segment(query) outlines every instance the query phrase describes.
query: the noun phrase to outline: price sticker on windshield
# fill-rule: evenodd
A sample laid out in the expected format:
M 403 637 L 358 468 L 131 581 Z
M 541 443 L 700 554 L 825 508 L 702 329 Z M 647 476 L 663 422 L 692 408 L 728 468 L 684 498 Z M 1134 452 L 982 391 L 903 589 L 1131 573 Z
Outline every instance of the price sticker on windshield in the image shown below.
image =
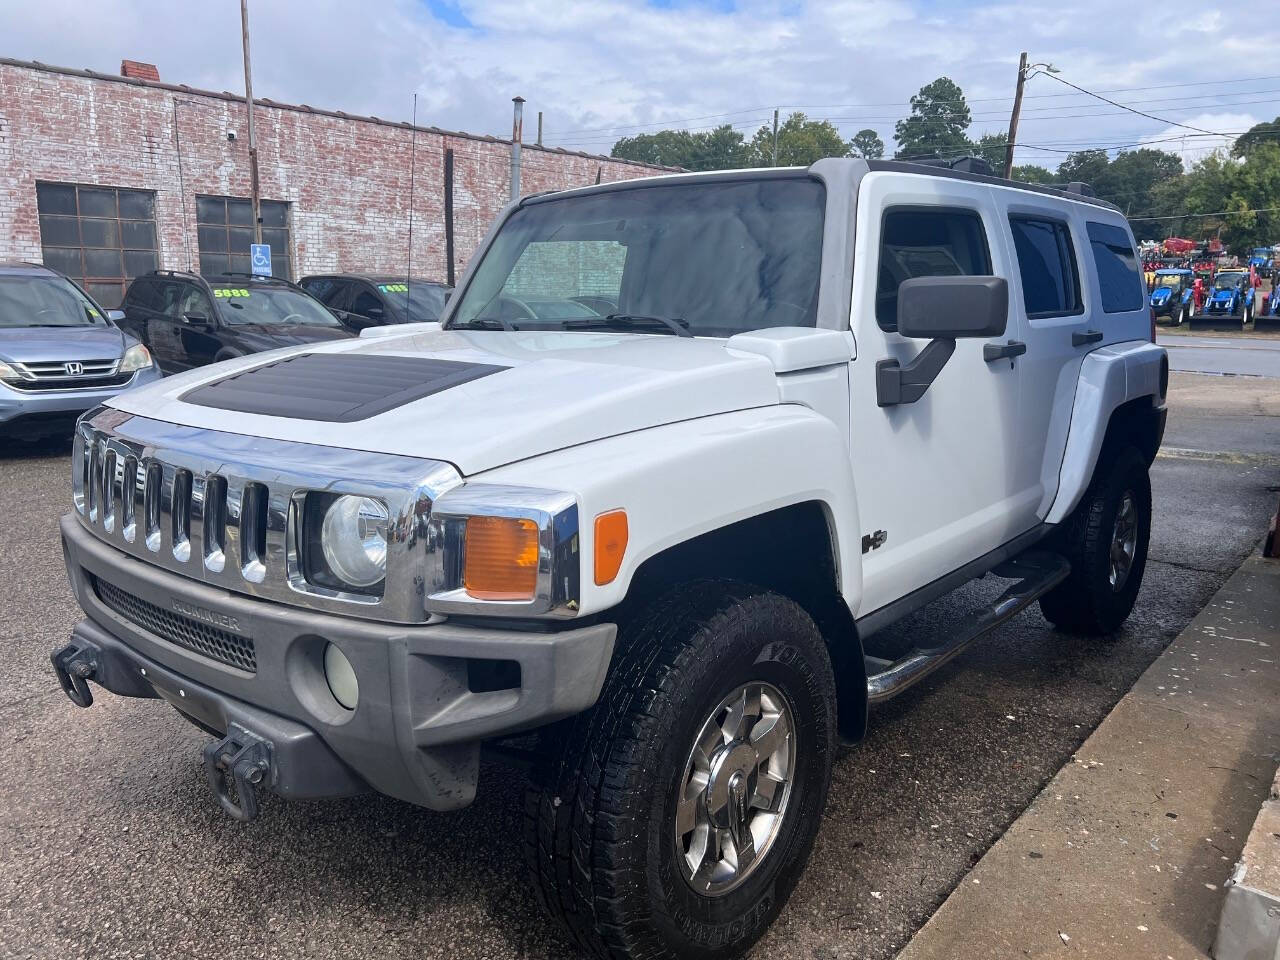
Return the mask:
M 215 298 L 248 298 L 250 295 L 250 290 L 242 288 L 214 288 L 213 291 Z
M 388 293 L 408 293 L 408 285 L 404 283 L 389 283 L 387 284 L 379 284 L 378 288 L 381 292 Z

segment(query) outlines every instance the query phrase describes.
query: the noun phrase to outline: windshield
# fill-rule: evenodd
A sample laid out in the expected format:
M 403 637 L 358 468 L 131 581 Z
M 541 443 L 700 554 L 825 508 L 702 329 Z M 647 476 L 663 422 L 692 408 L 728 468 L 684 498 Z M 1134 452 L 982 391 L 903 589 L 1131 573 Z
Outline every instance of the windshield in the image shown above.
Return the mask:
M 1272 252 L 1270 248 L 1255 248 L 1252 252 L 1252 256 L 1256 258 L 1262 258 L 1264 259 L 1270 257 Z
M 1235 273 L 1233 274 L 1219 274 L 1214 282 L 1214 289 L 1219 290 L 1233 289 L 1240 283 L 1244 276 L 1243 274 Z
M 1183 277 L 1179 275 L 1157 275 L 1157 285 L 1164 287 L 1177 287 L 1181 285 L 1183 281 Z
M 0 280 L 0 328 L 106 326 L 107 322 L 97 306 L 91 301 L 70 281 L 60 276 L 2 276 Z
M 338 319 L 310 295 L 285 287 L 242 287 L 214 284 L 212 288 L 220 316 L 225 322 L 235 325 L 287 325 L 298 324 L 320 326 L 340 326 Z
M 401 319 L 412 322 L 438 321 L 445 304 L 445 295 L 448 288 L 442 285 L 417 282 L 392 281 L 377 283 L 377 288 L 386 298 Z
M 451 321 L 452 326 L 501 321 L 518 328 L 592 329 L 591 318 L 617 315 L 678 320 L 694 335 L 721 337 L 767 327 L 816 325 L 825 189 L 815 180 L 797 178 L 646 186 L 532 203 L 517 210 L 501 229 L 468 286 Z

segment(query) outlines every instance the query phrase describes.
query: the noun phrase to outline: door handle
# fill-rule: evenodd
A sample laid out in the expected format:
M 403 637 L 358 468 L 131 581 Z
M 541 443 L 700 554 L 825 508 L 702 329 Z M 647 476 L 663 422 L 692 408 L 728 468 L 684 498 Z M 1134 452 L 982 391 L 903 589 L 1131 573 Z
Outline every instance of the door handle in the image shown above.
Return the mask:
M 1078 347 L 1098 342 L 1104 338 L 1104 333 L 1101 331 L 1088 330 L 1083 332 L 1073 332 L 1072 337 L 1072 345 Z
M 1012 359 L 1026 353 L 1027 347 L 1025 343 L 1010 339 L 1006 344 L 996 344 L 988 343 L 983 345 L 983 360 L 988 363 L 1004 359 Z

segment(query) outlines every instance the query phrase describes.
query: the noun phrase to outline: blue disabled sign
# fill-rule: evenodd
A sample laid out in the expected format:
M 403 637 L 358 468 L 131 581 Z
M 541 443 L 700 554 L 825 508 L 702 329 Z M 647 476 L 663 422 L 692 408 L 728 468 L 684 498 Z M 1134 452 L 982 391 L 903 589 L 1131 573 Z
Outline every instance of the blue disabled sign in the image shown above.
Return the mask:
M 253 275 L 272 276 L 271 251 L 269 244 L 250 244 L 252 271 Z

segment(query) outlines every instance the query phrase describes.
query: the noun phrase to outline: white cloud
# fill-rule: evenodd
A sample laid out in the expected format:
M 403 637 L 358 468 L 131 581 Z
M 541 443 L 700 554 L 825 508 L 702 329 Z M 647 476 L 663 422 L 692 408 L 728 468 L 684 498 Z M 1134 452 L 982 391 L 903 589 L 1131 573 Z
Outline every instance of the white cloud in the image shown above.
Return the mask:
M 1171 0 L 1160 9 L 1162 24 L 1197 23 L 1194 44 L 1170 56 L 1153 55 L 1142 41 L 1140 18 L 1118 14 L 1115 0 L 1078 0 L 1065 9 L 1058 0 L 976 3 L 960 0 L 836 0 L 802 3 L 785 0 L 692 0 L 648 5 L 640 0 L 362 0 L 251 0 L 255 91 L 261 97 L 407 120 L 413 92 L 419 93 L 419 122 L 480 133 L 508 134 L 512 95 L 528 99 L 526 130 L 532 133 L 538 110 L 545 111 L 547 141 L 606 153 L 618 136 L 655 129 L 651 124 L 718 115 L 691 125 L 735 124 L 749 136 L 777 105 L 832 119 L 846 135 L 871 126 L 892 146 L 893 125 L 918 87 L 945 73 L 963 87 L 974 115 L 973 136 L 1006 128 L 1018 50 L 1058 66 L 1064 78 L 1091 89 L 1158 88 L 1111 95 L 1179 123 L 1198 113 L 1239 130 L 1254 116 L 1231 108 L 1244 102 L 1261 118 L 1280 114 L 1280 81 L 1223 84 L 1225 62 L 1241 77 L 1268 71 L 1230 53 L 1239 39 L 1229 19 L 1206 14 L 1202 0 Z M 126 57 L 156 62 L 165 80 L 216 89 L 242 89 L 238 5 L 144 0 L 47 0 L 39 4 L 6 4 L 0 14 L 3 55 L 110 72 Z M 1163 125 L 1081 96 L 1044 76 L 1029 82 L 1017 162 L 1056 165 L 1066 149 L 1160 139 Z
M 1182 158 L 1185 169 L 1189 169 L 1197 162 L 1214 151 L 1229 148 L 1236 137 L 1263 119 L 1250 113 L 1204 113 L 1179 120 L 1183 127 L 1171 127 L 1143 138 L 1143 145 L 1176 153 Z M 1222 132 L 1228 136 L 1209 136 L 1185 127 L 1195 127 L 1202 131 Z

